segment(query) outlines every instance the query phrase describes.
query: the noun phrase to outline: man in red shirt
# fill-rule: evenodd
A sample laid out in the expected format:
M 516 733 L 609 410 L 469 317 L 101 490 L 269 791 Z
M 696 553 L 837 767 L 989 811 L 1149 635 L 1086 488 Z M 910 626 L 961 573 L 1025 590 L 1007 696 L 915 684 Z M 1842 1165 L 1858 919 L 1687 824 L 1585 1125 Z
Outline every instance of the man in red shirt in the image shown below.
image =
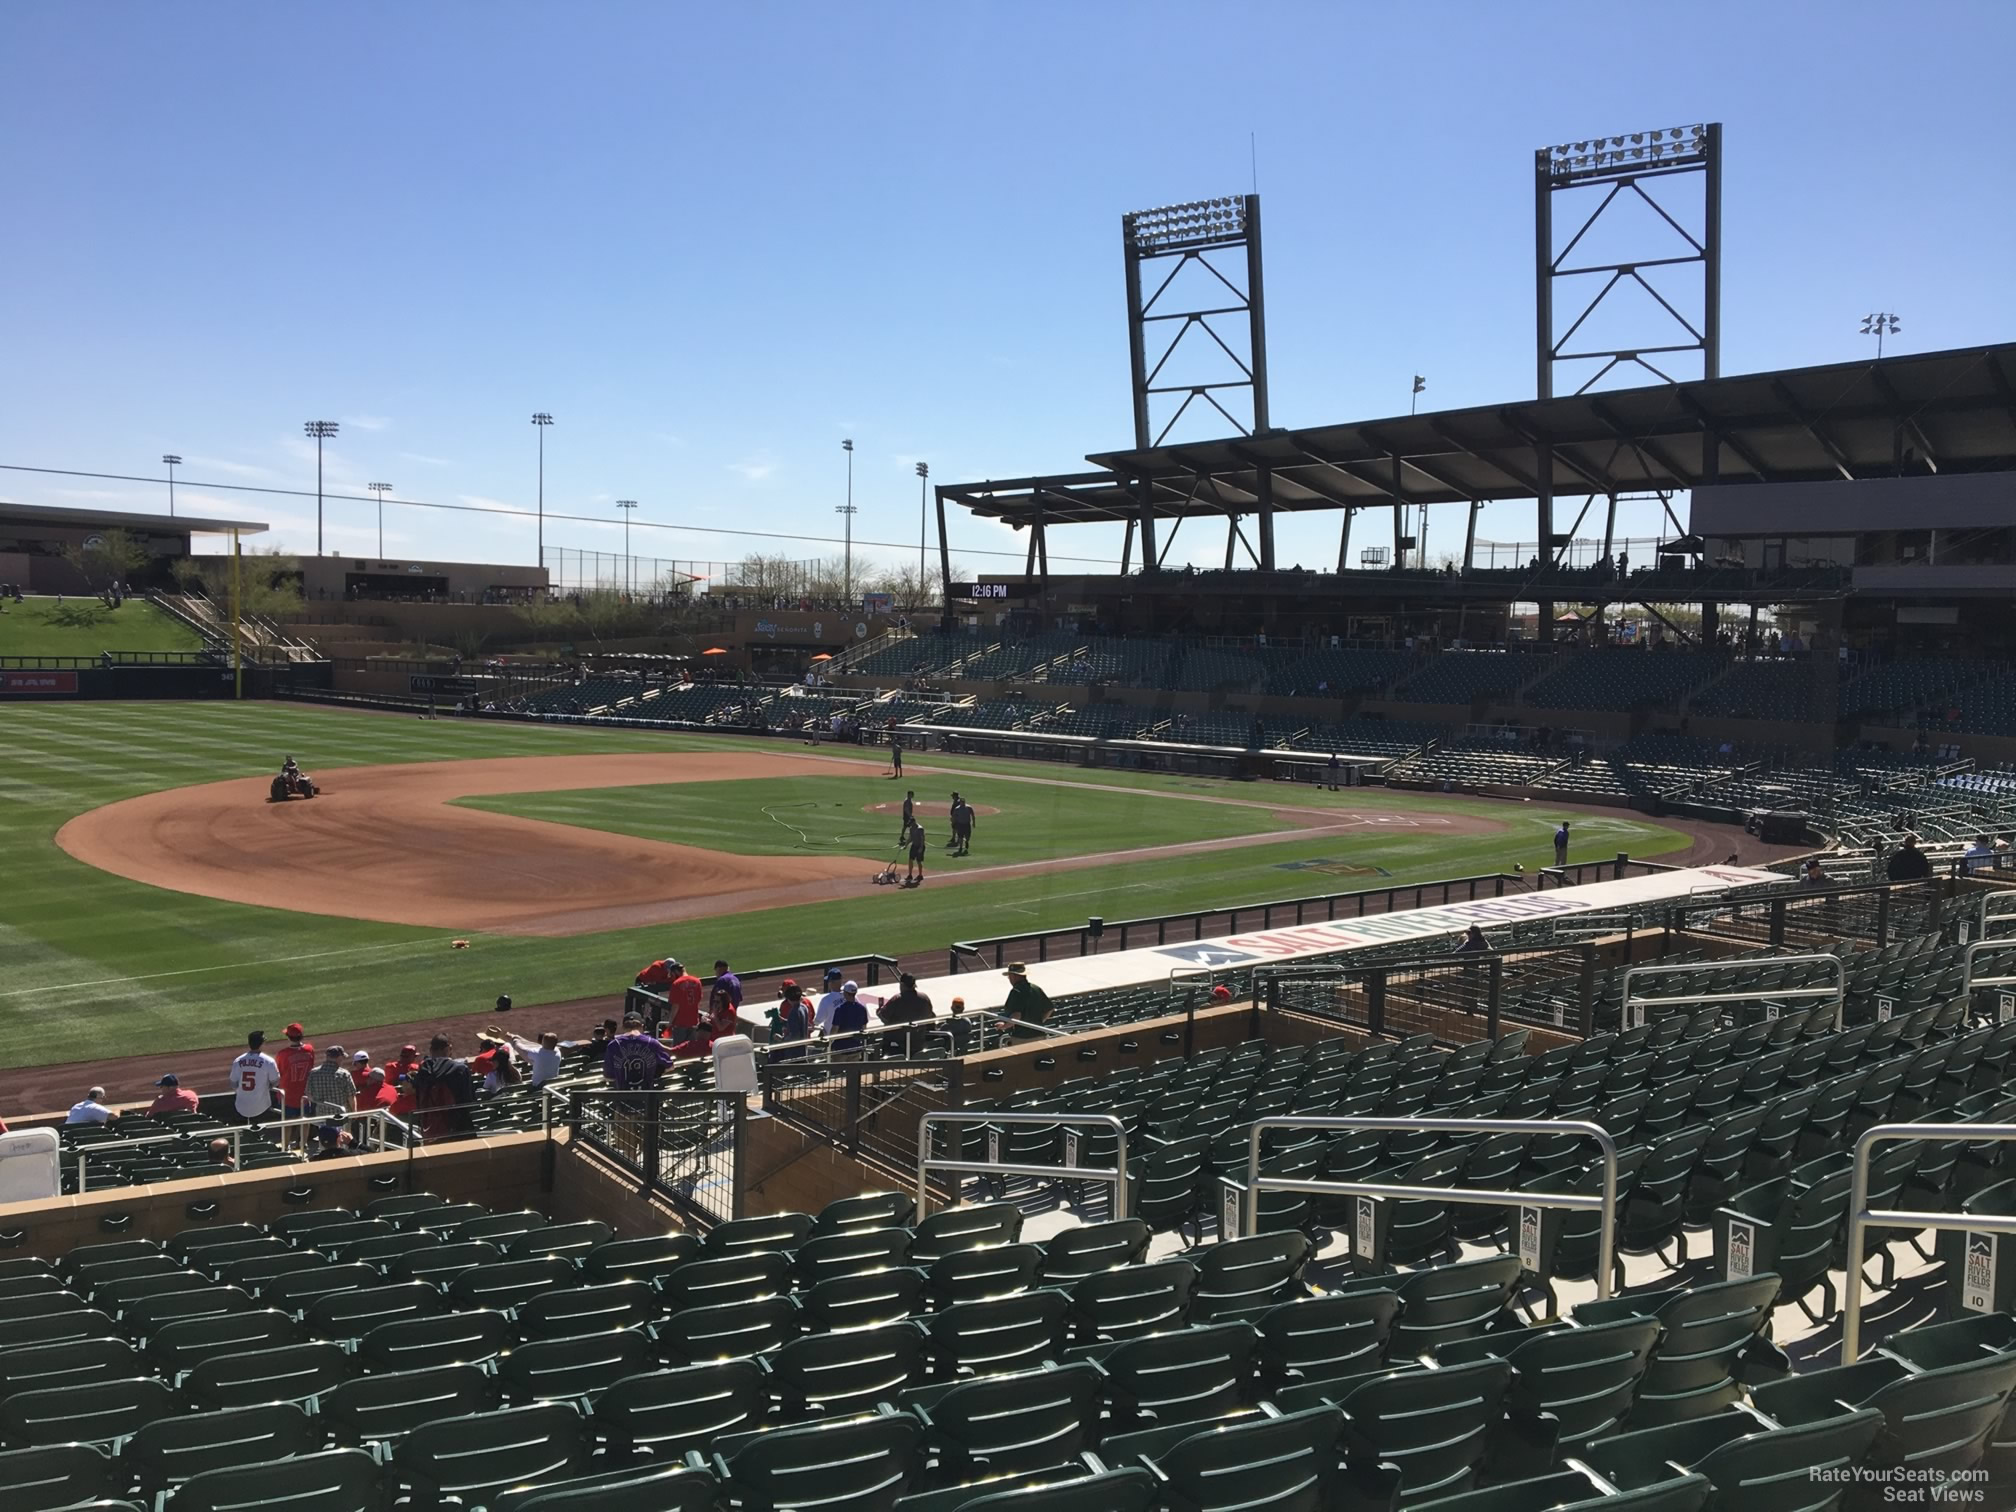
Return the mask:
M 398 1055 L 387 1065 L 387 1081 L 396 1085 L 400 1078 L 418 1069 L 421 1058 L 414 1044 L 403 1045 Z
M 306 1100 L 307 1078 L 317 1062 L 313 1044 L 305 1041 L 303 1027 L 299 1022 L 288 1025 L 285 1031 L 288 1043 L 276 1051 L 273 1057 L 278 1067 L 284 1114 L 289 1119 L 300 1117 Z
M 680 967 L 678 962 L 669 960 L 668 965 L 678 968 L 678 974 L 664 987 L 669 1005 L 670 1039 L 675 1047 L 699 1037 L 704 986 L 698 977 Z
M 199 1107 L 199 1097 L 193 1092 L 181 1090 L 178 1078 L 175 1074 L 167 1074 L 157 1081 L 158 1094 L 145 1111 L 150 1116 L 168 1113 L 195 1113 Z
M 394 1087 L 387 1084 L 384 1067 L 373 1067 L 364 1073 L 357 1095 L 357 1105 L 360 1110 L 376 1108 L 393 1109 L 401 1096 Z

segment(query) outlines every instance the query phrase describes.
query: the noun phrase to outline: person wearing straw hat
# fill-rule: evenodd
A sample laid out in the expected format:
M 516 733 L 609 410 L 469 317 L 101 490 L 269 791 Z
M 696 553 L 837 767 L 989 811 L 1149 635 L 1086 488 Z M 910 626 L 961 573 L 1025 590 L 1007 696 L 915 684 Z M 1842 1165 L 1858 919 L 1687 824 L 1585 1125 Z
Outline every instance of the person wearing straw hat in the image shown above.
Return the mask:
M 1042 1025 L 1047 1022 L 1052 1006 L 1051 1000 L 1046 992 L 1030 980 L 1026 964 L 1017 962 L 1010 965 L 1005 972 L 1011 985 L 1002 1009 L 1004 1029 L 1020 1024 Z

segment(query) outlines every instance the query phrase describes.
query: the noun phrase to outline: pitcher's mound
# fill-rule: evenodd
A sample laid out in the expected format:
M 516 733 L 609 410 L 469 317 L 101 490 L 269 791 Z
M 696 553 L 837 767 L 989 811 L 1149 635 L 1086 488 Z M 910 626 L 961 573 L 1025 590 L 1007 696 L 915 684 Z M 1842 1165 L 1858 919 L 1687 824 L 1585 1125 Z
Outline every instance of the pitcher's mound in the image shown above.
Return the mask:
M 949 802 L 915 801 L 913 805 L 913 813 L 919 817 L 943 819 L 949 819 Z M 900 817 L 903 804 L 899 801 L 864 804 L 863 812 Z M 999 814 L 998 808 L 983 804 L 970 806 L 976 817 Z

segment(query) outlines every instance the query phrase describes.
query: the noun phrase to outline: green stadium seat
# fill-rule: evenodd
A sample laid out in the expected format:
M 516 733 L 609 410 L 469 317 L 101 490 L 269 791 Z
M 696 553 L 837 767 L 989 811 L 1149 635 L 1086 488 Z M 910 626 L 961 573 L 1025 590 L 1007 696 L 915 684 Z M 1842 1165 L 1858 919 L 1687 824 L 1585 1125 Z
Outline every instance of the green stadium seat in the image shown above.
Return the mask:
M 271 1402 L 305 1403 L 356 1373 L 352 1359 L 339 1346 L 322 1340 L 276 1348 L 210 1355 L 194 1366 L 181 1381 L 181 1389 L 197 1407 L 217 1409 Z
M 366 1369 L 374 1372 L 409 1370 L 449 1362 L 481 1365 L 497 1357 L 511 1342 L 512 1330 L 504 1314 L 495 1311 L 475 1310 L 416 1317 L 401 1315 L 370 1327 L 362 1336 L 355 1353 Z
M 543 1292 L 513 1310 L 513 1319 L 520 1333 L 528 1339 L 550 1338 L 644 1326 L 656 1319 L 659 1310 L 657 1292 L 643 1280 L 584 1286 L 562 1286 Z
M 1565 1453 L 1591 1439 L 1618 1431 L 1631 1411 L 1661 1331 L 1656 1318 L 1628 1317 L 1590 1326 L 1512 1331 L 1449 1343 L 1436 1353 L 1437 1364 L 1456 1365 L 1496 1357 L 1512 1365 L 1513 1377 L 1505 1412 L 1514 1420 L 1534 1421 L 1548 1414 L 1555 1420 Z
M 1698 1474 L 1713 1484 L 1715 1512 L 1829 1512 L 1840 1504 L 1845 1474 L 1863 1464 L 1883 1427 L 1882 1413 L 1872 1410 L 1850 1412 L 1795 1427 L 1775 1428 L 1754 1414 L 1735 1409 L 1697 1419 L 1615 1435 L 1591 1444 L 1583 1458 L 1604 1478 L 1625 1490 L 1646 1488 L 1676 1473 Z
M 1636 1430 L 1718 1413 L 1740 1399 L 1743 1389 L 1738 1381 L 1784 1375 L 1790 1368 L 1783 1354 L 1764 1337 L 1778 1293 L 1778 1277 L 1768 1273 L 1751 1278 L 1582 1304 L 1573 1310 L 1573 1320 L 1584 1327 L 1635 1315 L 1656 1318 L 1663 1331 L 1640 1385 L 1630 1424 Z
M 447 1240 L 397 1256 L 388 1268 L 387 1275 L 394 1281 L 424 1280 L 445 1288 L 463 1271 L 503 1262 L 503 1252 L 496 1246 L 484 1242 Z
M 572 1405 L 550 1402 L 463 1416 L 439 1418 L 417 1425 L 393 1446 L 386 1474 L 388 1493 L 434 1503 L 449 1498 L 478 1505 L 513 1487 L 559 1481 L 588 1467 L 591 1445 L 584 1420 Z
M 212 1355 L 288 1347 L 302 1342 L 302 1330 L 286 1313 L 268 1309 L 181 1320 L 163 1325 L 147 1341 L 145 1353 L 156 1369 L 172 1382 Z
M 509 1247 L 511 1258 L 535 1258 L 545 1256 L 557 1256 L 577 1261 L 612 1239 L 613 1229 L 597 1219 L 561 1224 L 553 1224 L 523 1233 Z
M 798 1312 L 789 1296 L 773 1296 L 709 1306 L 690 1307 L 671 1314 L 657 1327 L 658 1340 L 669 1365 L 694 1365 L 761 1354 L 781 1347 L 798 1333 Z
M 432 1193 L 419 1192 L 394 1194 L 372 1199 L 361 1211 L 363 1217 L 390 1221 L 405 1227 L 409 1219 L 448 1205 L 446 1200 Z
M 517 1403 L 587 1398 L 599 1393 L 611 1380 L 645 1371 L 657 1363 L 652 1340 L 641 1330 L 600 1332 L 538 1340 L 521 1344 L 499 1357 L 494 1366 L 508 1400 Z
M 1159 1504 L 1158 1485 L 1152 1473 L 1137 1467 L 1086 1473 L 1081 1466 L 979 1481 L 969 1485 L 908 1495 L 896 1501 L 897 1512 L 1152 1512 Z
M 1301 1294 L 1301 1274 L 1311 1255 L 1310 1241 L 1300 1232 L 1289 1231 L 1222 1240 L 1198 1254 L 1196 1284 L 1190 1295 L 1191 1321 L 1207 1323 L 1255 1317 L 1277 1303 Z
M 301 1314 L 302 1328 L 310 1336 L 341 1342 L 359 1340 L 381 1324 L 435 1317 L 448 1310 L 447 1301 L 436 1287 L 417 1281 L 395 1283 L 381 1282 L 369 1288 L 327 1293 L 316 1297 Z
M 110 1459 L 102 1450 L 85 1443 L 66 1443 L 0 1452 L 0 1503 L 13 1512 L 49 1512 L 105 1496 L 117 1488 Z
M 1365 1495 L 1396 1494 L 1404 1504 L 1470 1489 L 1483 1466 L 1510 1387 L 1512 1370 L 1504 1360 L 1489 1359 L 1435 1370 L 1408 1370 L 1354 1377 L 1338 1382 L 1313 1382 L 1279 1394 L 1277 1404 L 1284 1410 L 1325 1402 L 1343 1407 L 1345 1422 L 1342 1442 L 1346 1459 Z
M 1409 1512 L 1704 1512 L 1715 1489 L 1703 1476 L 1691 1475 L 1663 1481 L 1651 1487 L 1619 1493 L 1585 1468 L 1557 1472 L 1415 1504 Z
M 669 1459 L 704 1448 L 718 1437 L 761 1427 L 771 1414 L 765 1370 L 753 1359 L 739 1359 L 664 1371 L 646 1372 L 617 1379 L 595 1400 L 591 1424 L 613 1455 Z
M 1137 1458 L 1155 1474 L 1165 1506 L 1187 1509 L 1239 1507 L 1261 1512 L 1320 1512 L 1335 1505 L 1340 1490 L 1341 1468 L 1337 1448 L 1343 1415 L 1333 1406 L 1317 1406 L 1277 1416 L 1255 1415 L 1214 1427 L 1184 1424 L 1107 1438 L 1101 1449 L 1102 1460 L 1122 1463 Z
M 1276 1304 L 1250 1320 L 1261 1335 L 1257 1359 L 1262 1384 L 1273 1388 L 1313 1379 L 1332 1379 L 1378 1368 L 1385 1359 L 1388 1342 L 1401 1305 L 1396 1292 L 1368 1291 L 1329 1295 Z
M 735 1436 L 719 1445 L 712 1464 L 736 1506 L 746 1512 L 881 1512 L 888 1512 L 918 1470 L 920 1423 L 907 1416 L 878 1415 Z
M 1167 1424 L 1199 1422 L 1231 1411 L 1245 1402 L 1259 1343 L 1258 1331 L 1245 1322 L 1229 1322 L 1137 1337 L 1090 1351 L 1108 1377 L 1106 1394 L 1113 1430 L 1120 1431 Z
M 494 1410 L 500 1397 L 497 1378 L 475 1364 L 457 1363 L 364 1375 L 341 1383 L 316 1400 L 317 1419 L 326 1424 L 331 1435 L 345 1444 L 361 1446 L 394 1442 L 418 1425 L 439 1417 L 461 1416 Z
M 939 1309 L 962 1302 L 1016 1294 L 1037 1285 L 1044 1252 L 1035 1244 L 1019 1243 L 978 1246 L 943 1254 L 928 1268 L 927 1285 L 932 1307 Z
M 836 1417 L 874 1409 L 878 1402 L 893 1401 L 901 1392 L 924 1378 L 927 1347 L 922 1333 L 905 1322 L 876 1327 L 800 1337 L 764 1358 L 770 1373 L 770 1389 L 785 1420 Z
M 1119 1340 L 1181 1327 L 1187 1317 L 1196 1279 L 1196 1267 L 1186 1260 L 1170 1260 L 1093 1272 L 1070 1287 L 1072 1335 L 1081 1344 Z
M 167 1384 L 151 1376 L 132 1376 L 79 1389 L 66 1387 L 16 1392 L 0 1400 L 0 1442 L 16 1446 L 36 1446 L 71 1442 L 110 1443 L 130 1435 L 150 1421 L 182 1411 L 183 1404 Z
M 515 1488 L 499 1493 L 490 1503 L 487 1512 L 715 1512 L 718 1487 L 712 1475 L 701 1469 L 685 1466 L 655 1466 L 647 1464 L 580 1477 L 550 1485 Z
M 1044 1258 L 1040 1279 L 1044 1285 L 1068 1284 L 1090 1274 L 1138 1262 L 1145 1256 L 1152 1235 L 1147 1225 L 1137 1218 L 1126 1218 L 1065 1229 L 1044 1244 Z
M 119 1338 L 122 1331 L 108 1315 L 95 1309 L 77 1309 L 47 1315 L 37 1318 L 9 1321 L 0 1335 L 8 1349 L 39 1345 L 57 1344 L 79 1340 Z
M 0 1298 L 0 1327 L 19 1320 L 40 1318 L 62 1313 L 86 1310 L 92 1304 L 76 1292 L 60 1288 L 29 1293 L 10 1298 Z M 97 1299 L 97 1305 L 105 1311 L 117 1313 L 116 1299 L 108 1294 Z M 192 1285 L 201 1286 L 201 1278 L 193 1276 L 188 1277 Z
M 1759 1386 L 1752 1393 L 1753 1406 L 1782 1426 L 1813 1424 L 1836 1416 L 1844 1406 L 1878 1410 L 1885 1421 L 1868 1461 L 1872 1468 L 1909 1471 L 1909 1476 L 1891 1477 L 1898 1484 L 1977 1470 L 2007 1412 L 2016 1383 L 2016 1353 L 2005 1353 L 1922 1371 L 1893 1356 L 1879 1355 L 1844 1366 L 1815 1371 Z
M 700 1240 L 692 1234 L 676 1233 L 635 1239 L 616 1239 L 595 1247 L 581 1261 L 583 1279 L 591 1283 L 633 1279 L 650 1281 L 660 1279 L 700 1252 Z
M 1011 1244 L 1019 1240 L 1023 1217 L 1020 1208 L 1010 1202 L 967 1206 L 963 1205 L 944 1209 L 921 1220 L 914 1229 L 909 1256 L 909 1263 L 926 1268 L 944 1255 L 956 1250 L 994 1244 Z
M 516 1212 L 491 1213 L 457 1225 L 454 1231 L 456 1239 L 489 1242 L 508 1250 L 519 1238 L 550 1226 L 546 1215 L 530 1210 L 521 1210 Z M 424 1219 L 423 1225 L 438 1230 L 439 1225 Z
M 198 1474 L 219 1469 L 253 1465 L 317 1451 L 325 1445 L 322 1429 L 300 1405 L 275 1403 L 160 1418 L 142 1427 L 120 1449 L 119 1464 L 145 1494 L 156 1497 Z
M 1032 1371 L 984 1376 L 947 1385 L 929 1386 L 905 1392 L 899 1402 L 924 1424 L 924 1449 L 936 1463 L 939 1479 L 963 1482 L 999 1475 L 1015 1475 L 1073 1464 L 1090 1443 L 1098 1425 L 1103 1376 L 1093 1363 L 1082 1361 Z
M 926 1311 L 926 1281 L 923 1273 L 907 1267 L 830 1278 L 797 1295 L 805 1332 L 820 1333 L 892 1322 Z
M 677 1268 L 661 1282 L 662 1306 L 667 1313 L 789 1295 L 792 1289 L 792 1262 L 787 1253 L 750 1248 L 716 1257 L 700 1257 Z
M 368 1453 L 357 1449 L 339 1449 L 254 1465 L 208 1471 L 183 1483 L 172 1500 L 175 1512 L 305 1512 L 376 1512 L 380 1505 L 379 1465 Z
M 983 1375 L 1025 1370 L 1062 1359 L 1071 1303 L 1061 1292 L 1042 1290 L 1007 1297 L 955 1304 L 926 1319 L 934 1379 L 944 1380 L 970 1374 Z
M 779 1214 L 735 1220 L 717 1225 L 704 1236 L 701 1248 L 708 1259 L 715 1259 L 750 1251 L 770 1252 L 795 1250 L 809 1238 L 816 1222 L 810 1215 L 799 1213 Z
M 857 1229 L 908 1227 L 915 1213 L 915 1201 L 909 1194 L 898 1192 L 873 1192 L 837 1199 L 825 1205 L 816 1216 L 812 1237 Z
M 0 1350 L 0 1402 L 18 1393 L 53 1390 L 81 1390 L 148 1373 L 143 1357 L 123 1339 L 86 1339 Z
M 799 1288 L 809 1288 L 826 1279 L 904 1265 L 912 1237 L 907 1229 L 891 1227 L 846 1229 L 810 1238 L 792 1254 L 793 1275 Z

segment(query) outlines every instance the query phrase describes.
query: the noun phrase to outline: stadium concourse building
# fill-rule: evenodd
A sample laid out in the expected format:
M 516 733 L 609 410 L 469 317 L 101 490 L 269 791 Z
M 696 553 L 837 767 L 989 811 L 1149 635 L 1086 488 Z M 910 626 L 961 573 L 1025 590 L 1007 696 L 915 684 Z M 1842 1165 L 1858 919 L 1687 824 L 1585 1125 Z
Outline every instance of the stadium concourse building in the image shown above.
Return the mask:
M 132 574 L 133 586 L 143 589 L 172 586 L 169 570 L 173 562 L 192 555 L 193 538 L 263 535 L 269 527 L 264 523 L 0 503 L 0 582 L 17 583 L 26 594 L 67 594 L 93 591 L 83 574 L 65 558 L 65 552 L 91 548 L 111 531 L 121 531 L 146 555 L 146 563 Z

